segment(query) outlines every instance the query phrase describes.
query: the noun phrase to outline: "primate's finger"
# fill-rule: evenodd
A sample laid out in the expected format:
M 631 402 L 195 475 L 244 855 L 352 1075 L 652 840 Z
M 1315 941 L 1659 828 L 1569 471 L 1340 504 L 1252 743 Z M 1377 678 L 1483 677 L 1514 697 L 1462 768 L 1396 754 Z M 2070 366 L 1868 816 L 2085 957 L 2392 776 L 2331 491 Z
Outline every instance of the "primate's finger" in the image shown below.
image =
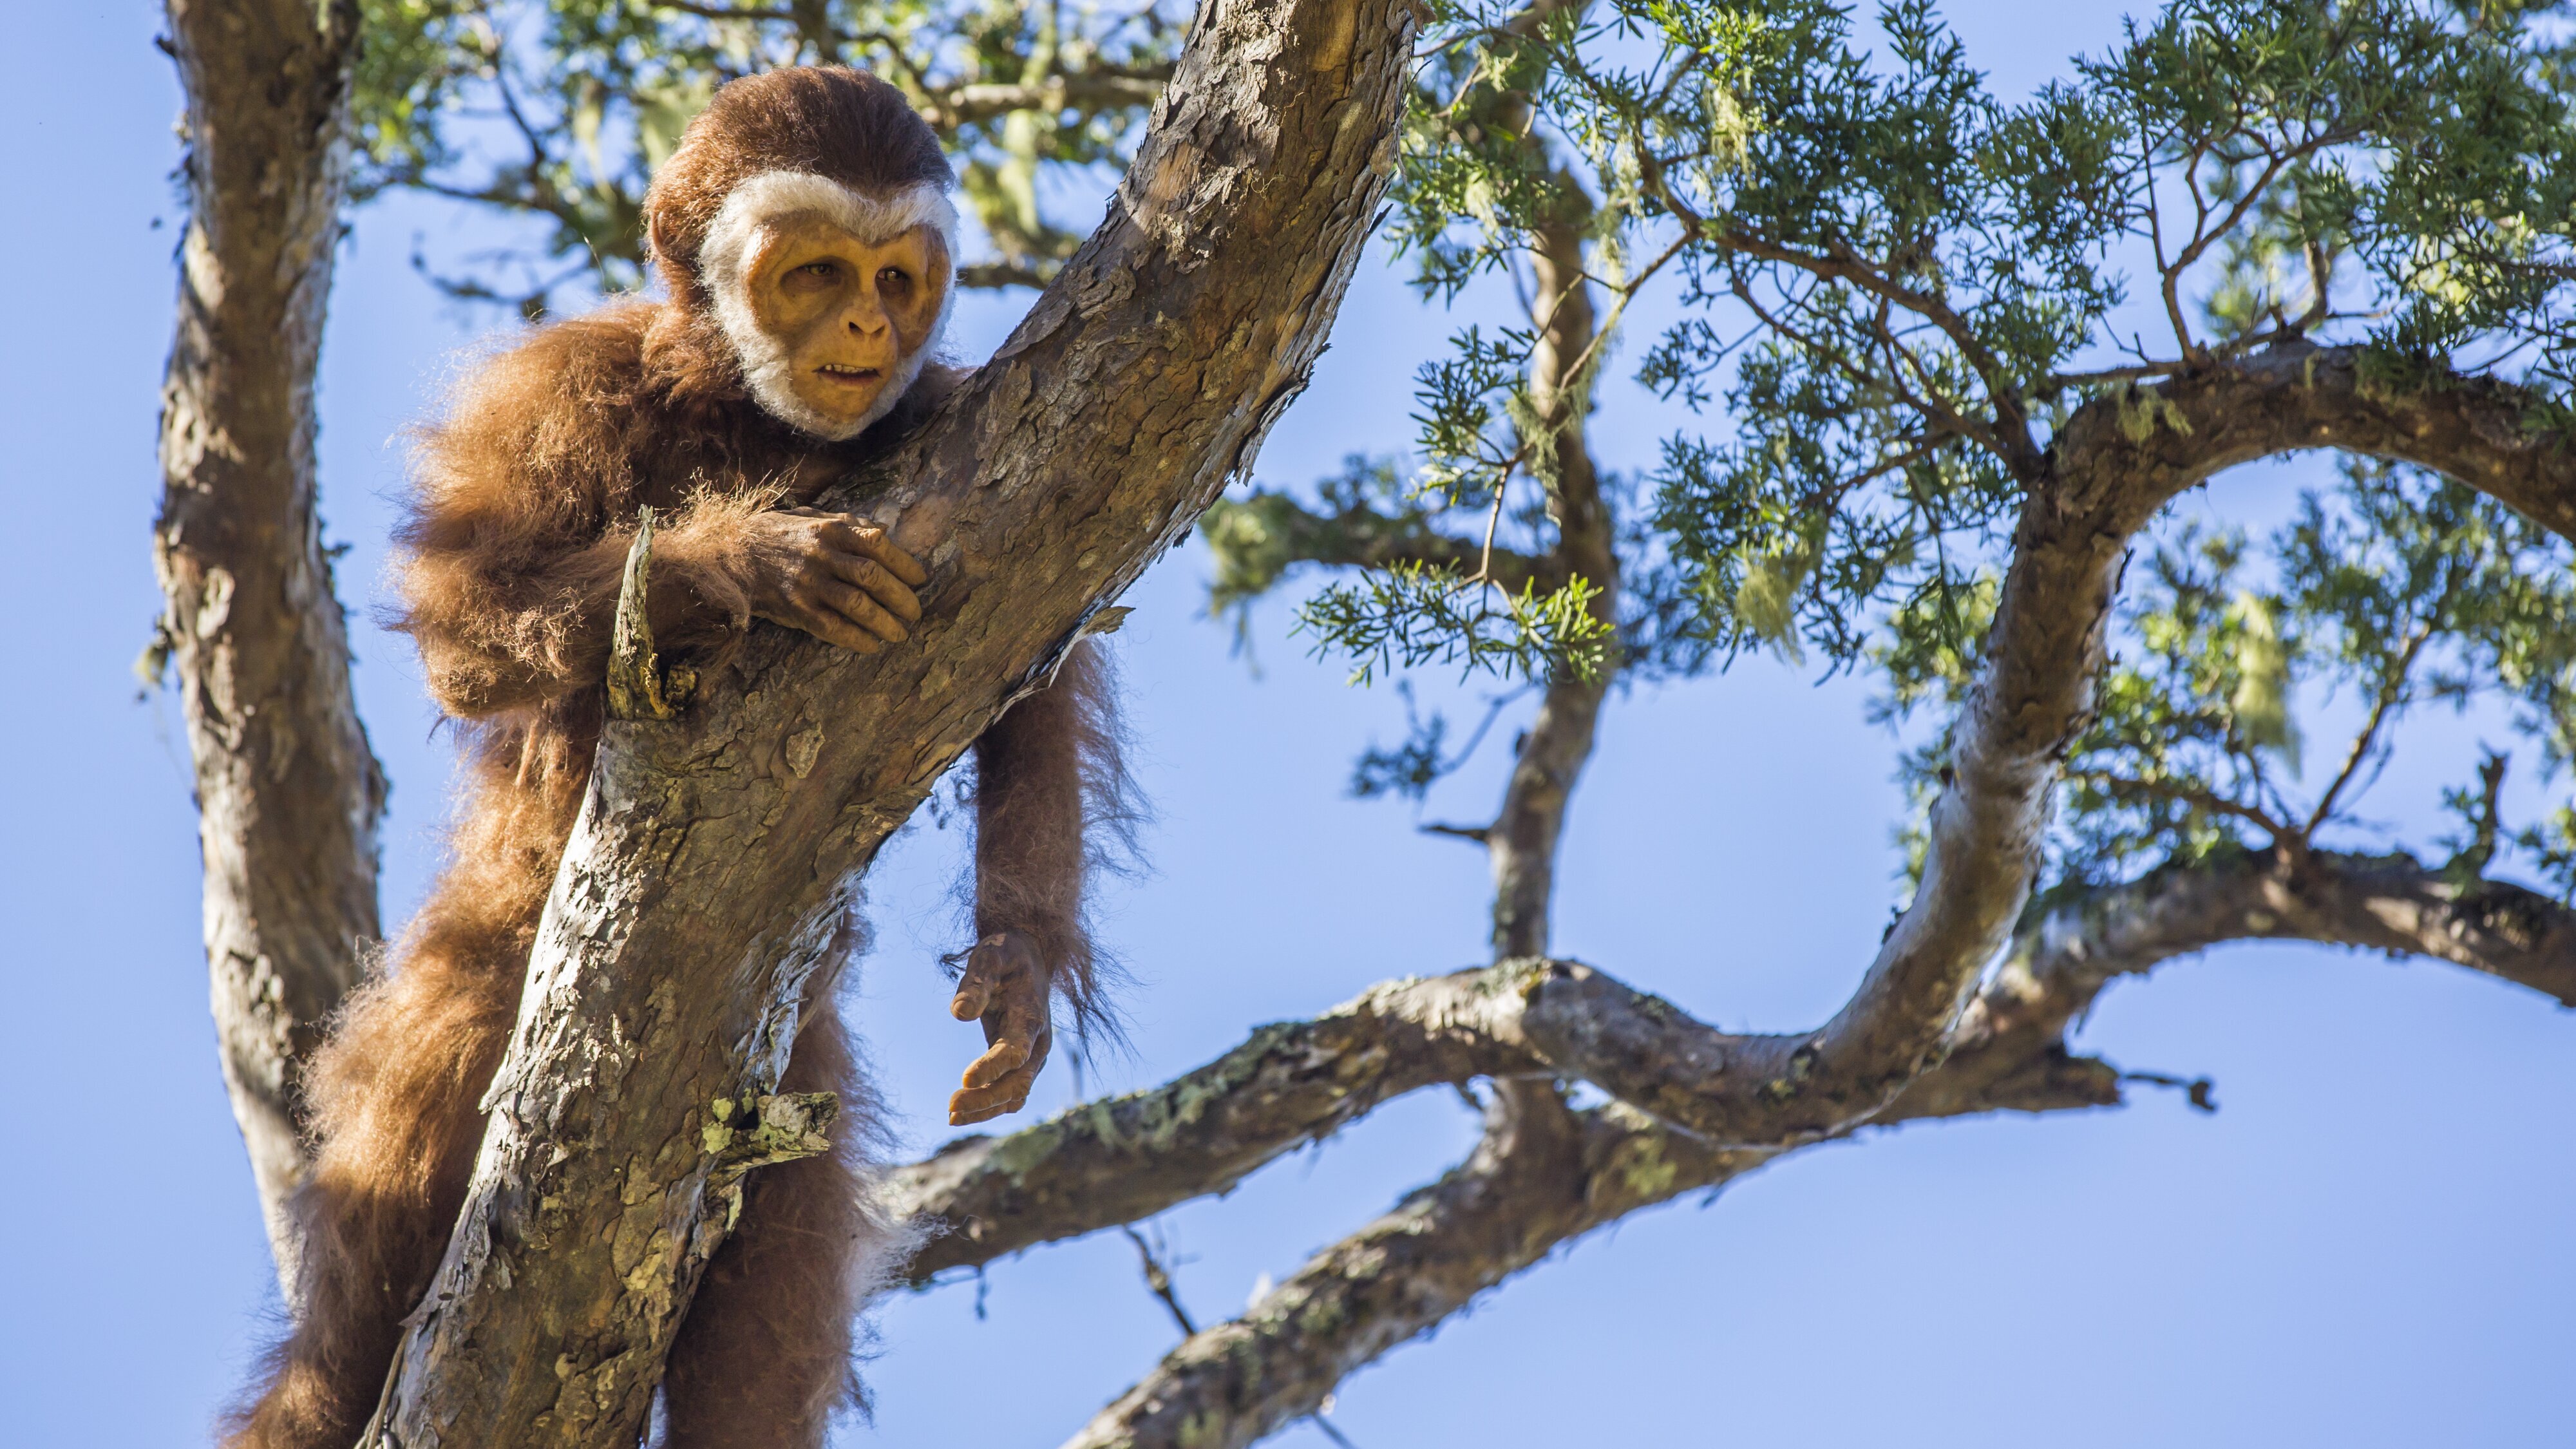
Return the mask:
M 864 590 L 893 614 L 908 621 L 916 621 L 922 616 L 918 595 L 885 566 L 874 559 L 854 552 L 839 552 L 831 556 L 832 567 L 842 578 Z
M 927 581 L 927 570 L 908 552 L 894 544 L 883 529 L 854 519 L 845 519 L 842 525 L 829 535 L 833 542 L 851 551 L 865 554 L 883 565 L 908 584 L 918 586 Z
M 837 646 L 862 654 L 874 654 L 882 648 L 880 641 L 830 608 L 819 604 L 807 604 L 790 599 L 794 611 L 762 615 L 806 632 Z
M 887 641 L 900 643 L 908 639 L 908 632 L 902 623 L 860 589 L 844 584 L 825 585 L 820 592 L 827 603 L 842 615 Z
M 809 609 L 805 617 L 797 621 L 799 626 L 837 646 L 862 654 L 874 654 L 883 647 L 878 639 L 830 607 L 817 606 Z
M 949 1105 L 949 1121 L 952 1126 L 970 1125 L 1018 1110 L 1024 1106 L 1034 1081 L 1034 1074 L 1023 1070 L 986 1087 L 962 1090 L 952 1094 Z
M 1012 992 L 1003 1004 L 984 1013 L 983 1022 L 988 1043 L 1012 1042 L 1019 1045 L 1026 1051 L 1028 1068 L 1033 1073 L 1043 1066 L 1051 1049 L 1052 1027 L 1042 986 L 1038 988 L 1033 1001 L 1024 981 L 1019 991 Z
M 976 1020 L 989 1010 L 1009 959 L 994 939 L 988 939 L 972 949 L 951 1004 L 952 1015 L 959 1021 Z
M 964 1071 L 962 1085 L 969 1090 L 990 1088 L 1031 1063 L 1031 1043 L 1006 1037 L 996 1041 Z

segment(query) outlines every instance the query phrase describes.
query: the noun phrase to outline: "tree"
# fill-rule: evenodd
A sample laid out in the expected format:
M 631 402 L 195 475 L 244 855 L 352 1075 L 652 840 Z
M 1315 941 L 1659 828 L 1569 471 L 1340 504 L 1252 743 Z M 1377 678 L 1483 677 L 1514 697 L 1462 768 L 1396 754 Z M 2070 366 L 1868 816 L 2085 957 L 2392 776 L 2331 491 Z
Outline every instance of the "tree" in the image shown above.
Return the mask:
M 387 789 L 351 697 L 345 624 L 321 536 L 314 469 L 314 378 L 345 193 L 350 74 L 362 27 L 354 4 L 173 2 L 168 43 L 190 97 L 182 181 L 191 216 L 183 241 L 177 328 L 164 389 L 161 453 L 165 480 L 154 558 L 168 607 L 139 669 L 153 683 L 175 668 L 182 694 L 202 823 L 205 935 L 226 1082 L 250 1153 L 281 1281 L 292 1279 L 295 1252 L 285 1201 L 304 1173 L 302 1073 L 330 1010 L 357 979 L 362 945 L 378 937 L 376 828 Z
M 2477 762 L 2456 793 L 2460 832 L 2446 843 L 2390 840 L 2354 811 L 2410 710 L 2500 700 L 2548 779 L 2564 767 L 2575 708 L 2565 291 L 2573 182 L 2553 8 L 2182 0 L 2019 105 L 1990 97 L 1928 5 L 1895 5 L 1873 35 L 1832 6 L 1583 3 L 1434 8 L 1393 166 L 1395 231 L 1429 296 L 1508 271 L 1527 297 L 1527 326 L 1459 337 L 1423 372 L 1419 466 L 1357 462 L 1314 501 L 1264 489 L 1205 515 L 1223 607 L 1311 567 L 1358 570 L 1317 591 L 1302 625 L 1365 676 L 1440 663 L 1528 675 L 1542 691 L 1491 824 L 1446 828 L 1493 862 L 1492 965 L 1388 985 L 1170 1082 L 1001 1138 L 967 1137 L 894 1182 L 896 1201 L 946 1228 L 911 1266 L 915 1281 L 1133 1220 L 1231 1183 L 1400 1093 L 1485 1082 L 1485 1139 L 1467 1162 L 1319 1256 L 1236 1320 L 1200 1330 L 1073 1441 L 1245 1444 L 1315 1410 L 1337 1382 L 1553 1248 L 1642 1207 L 1878 1123 L 1997 1110 L 2054 1111 L 2119 1100 L 2122 1073 L 2069 1052 L 2067 1025 L 2114 979 L 2227 939 L 2302 939 L 2425 955 L 2576 1002 L 2576 816 L 2502 818 L 2502 755 Z M 1015 338 L 872 507 L 936 499 L 966 478 L 967 418 L 1034 416 L 1123 364 L 1127 318 L 1167 295 L 1273 318 L 1276 360 L 1251 370 L 1197 328 L 1209 389 L 1228 401 L 1182 430 L 1191 463 L 1166 477 L 1083 495 L 1136 540 L 1028 538 L 1070 463 L 1119 445 L 1081 430 L 986 468 L 1003 482 L 966 544 L 1065 554 L 1024 615 L 959 618 L 916 666 L 851 667 L 782 642 L 762 656 L 759 687 L 683 725 L 626 725 L 568 860 L 603 904 L 558 912 L 534 966 L 567 1010 L 523 1033 L 477 1199 L 395 1401 L 408 1413 L 466 1400 L 527 1329 L 473 1297 L 489 1237 L 471 1231 L 543 1153 L 594 1128 L 550 1064 L 642 984 L 607 967 L 651 931 L 692 959 L 743 961 L 754 989 L 695 982 L 669 1022 L 724 1021 L 733 1062 L 636 1069 L 636 1090 L 667 1094 L 664 1128 L 709 1095 L 734 1095 L 791 995 L 797 925 L 826 904 L 1013 684 L 1175 537 L 1246 454 L 1337 293 L 1371 186 L 1328 110 L 1260 145 L 1323 147 L 1302 199 L 1272 214 L 1332 238 L 1280 277 L 1197 277 L 1146 268 L 1113 221 L 1082 250 L 1034 239 L 1033 177 L 1120 155 L 1141 91 L 1169 79 L 1141 156 L 1279 63 L 1229 38 L 1280 33 L 1384 80 L 1405 22 L 1373 11 L 1227 9 L 1163 69 L 1166 29 L 1125 50 L 1056 16 L 934 10 L 555 3 L 524 61 L 482 7 L 387 6 L 379 60 L 360 63 L 372 183 L 438 186 L 550 218 L 557 240 L 627 215 L 672 95 L 728 64 L 876 53 L 906 76 L 970 156 L 969 187 L 1000 254 L 979 280 L 1034 280 L 1063 263 Z M 1845 1006 L 1811 1032 L 1720 1033 L 1597 970 L 1547 955 L 1553 858 L 1567 803 L 1620 681 L 1718 669 L 1750 649 L 1873 671 L 1891 721 L 1917 730 L 1912 890 Z M 1621 319 L 1651 287 L 1677 318 L 1646 348 L 1638 380 L 1723 418 L 1670 439 L 1654 476 L 1614 480 L 1593 463 L 1583 424 Z M 691 1256 L 675 1245 L 635 1307 L 584 1257 L 617 1201 L 578 1181 L 513 1271 L 630 1317 L 649 1364 Z M 2262 550 L 2166 506 L 2234 465 L 2297 450 L 2331 449 L 2352 461 Z M 708 745 L 867 708 L 886 738 L 829 749 L 791 783 L 736 763 L 708 770 Z M 467 94 L 491 94 L 531 158 L 458 181 L 449 144 Z M 1435 714 L 1404 746 L 1362 760 L 1361 791 L 1418 794 L 1456 761 Z M 726 798 L 788 811 L 785 829 L 688 845 L 674 867 L 656 850 L 688 819 L 742 820 Z M 2360 700 L 2360 725 L 2312 778 L 2300 715 L 2329 692 Z M 699 1203 L 695 1182 L 742 1165 L 670 1149 L 654 1167 L 659 1203 Z M 575 1359 L 606 1414 L 629 1413 L 650 1370 Z M 719 882 L 695 851 L 754 860 L 746 880 L 803 881 L 704 911 Z

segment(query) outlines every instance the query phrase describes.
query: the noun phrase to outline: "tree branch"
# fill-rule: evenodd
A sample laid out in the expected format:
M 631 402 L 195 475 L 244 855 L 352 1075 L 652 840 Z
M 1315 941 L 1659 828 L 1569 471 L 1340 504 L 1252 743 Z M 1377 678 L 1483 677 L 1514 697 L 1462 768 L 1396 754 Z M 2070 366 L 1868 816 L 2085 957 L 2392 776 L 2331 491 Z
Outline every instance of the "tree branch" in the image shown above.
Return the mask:
M 303 1071 L 329 1013 L 358 978 L 362 947 L 379 936 L 376 834 L 387 786 L 353 705 L 345 624 L 316 510 L 314 378 L 346 184 L 347 104 L 360 21 L 349 0 L 169 0 L 169 42 L 188 100 L 184 182 L 191 214 L 182 245 L 176 329 L 163 390 L 161 450 L 165 486 L 155 530 L 155 564 L 167 605 L 145 665 L 157 683 L 164 662 L 178 673 L 200 810 L 205 940 L 224 1077 L 248 1149 L 281 1284 L 292 1282 L 297 1251 L 286 1199 L 305 1174 Z
M 1580 1077 L 1666 1123 L 1694 1085 L 1722 1074 L 1735 1039 L 1693 1021 L 1669 1004 L 1576 963 L 1520 959 L 1442 976 L 1383 984 L 1312 1021 L 1265 1026 L 1227 1056 L 1162 1086 L 1090 1104 L 1004 1138 L 968 1136 L 888 1178 L 889 1209 L 934 1231 L 908 1267 L 907 1280 L 920 1287 L 944 1270 L 979 1267 L 1025 1249 L 1155 1215 L 1197 1197 L 1223 1192 L 1275 1157 L 1338 1131 L 1384 1102 L 1417 1089 L 1487 1077 Z M 1942 1067 L 1912 1085 L 1876 1122 L 1999 1110 L 2040 1111 L 2117 1102 L 2117 1073 L 2066 1053 L 2062 1036 L 2111 981 L 2232 940 L 2293 939 L 2446 960 L 2576 1005 L 2576 910 L 2503 881 L 2460 884 L 2408 858 L 2314 852 L 2295 862 L 2251 855 L 2161 869 L 2133 883 L 2061 893 L 2020 928 L 2005 958 L 1961 1015 Z
M 1101 111 L 1150 106 L 1161 96 L 1168 81 L 1152 75 L 1084 71 L 1054 75 L 1033 84 L 974 83 L 931 90 L 926 115 L 942 131 L 992 120 L 1016 111 Z
M 970 1136 L 952 1141 L 928 1160 L 894 1171 L 884 1189 L 890 1212 L 934 1230 L 906 1268 L 907 1280 L 920 1287 L 942 1270 L 979 1266 L 1023 1249 L 1154 1215 L 1195 1198 L 1222 1191 L 1286 1151 L 1329 1136 L 1392 1098 L 1429 1086 L 1547 1070 L 1511 1028 L 1513 974 L 1498 967 L 1378 986 L 1312 1021 L 1261 1026 L 1236 1050 L 1163 1086 L 1095 1102 L 1006 1137 Z
M 704 1137 L 713 1104 L 770 1095 L 856 875 L 998 711 L 1043 682 L 1090 617 L 1168 548 L 1251 459 L 1265 430 L 1305 383 L 1385 189 L 1416 12 L 1395 0 L 1251 0 L 1202 8 L 1173 83 L 1105 221 L 997 353 L 878 472 L 824 500 L 884 520 L 933 571 L 911 647 L 860 657 L 776 627 L 755 631 L 734 671 L 676 722 L 611 721 L 534 948 L 520 1022 L 486 1100 L 490 1121 L 463 1211 L 435 1281 L 408 1324 L 369 1444 L 633 1445 L 673 1332 L 727 1219 Z
M 1570 1073 L 1565 1060 L 1534 1052 L 1528 1020 L 1551 989 L 1583 976 L 1608 985 L 1575 1004 L 1593 1014 L 1591 1030 L 1558 1032 L 1604 1042 L 1633 1034 L 1639 1017 L 1716 1036 L 1666 1006 L 1568 962 L 1514 961 L 1434 979 L 1386 984 L 1314 1022 L 1265 1027 L 1236 1052 L 1168 1086 L 1081 1108 L 1006 1139 L 970 1138 L 895 1176 L 890 1193 L 900 1210 L 947 1232 L 928 1243 L 910 1271 L 917 1285 L 939 1268 L 979 1266 L 1026 1247 L 1110 1226 L 1230 1187 L 1254 1166 L 1342 1125 L 1403 1091 L 1479 1075 L 1498 1078 L 1483 1142 L 1465 1165 L 1311 1261 L 1239 1320 L 1198 1332 L 1070 1442 L 1074 1445 L 1246 1445 L 1316 1407 L 1341 1378 L 1572 1239 L 1646 1206 L 1719 1185 L 1781 1155 L 1781 1149 L 1720 1147 L 1630 1100 L 1570 1113 L 1546 1083 Z M 2436 956 L 2576 1004 L 2576 911 L 2503 882 L 2453 883 L 2409 859 L 2313 853 L 2297 863 L 2251 856 L 2165 868 L 2129 884 L 2068 892 L 2030 919 L 1961 1019 L 1950 1055 L 1868 1125 L 2000 1111 L 2053 1111 L 2119 1104 L 2122 1073 L 2067 1051 L 2063 1035 L 2111 981 L 2232 939 L 2292 939 Z
M 2358 349 L 2319 349 L 2300 342 L 2148 387 L 2126 386 L 2075 411 L 2054 447 L 2051 471 L 2025 504 L 1979 677 L 1951 731 L 1950 783 L 1933 807 L 1921 886 L 1851 1000 L 1812 1036 L 1743 1043 L 1736 1054 L 1749 1070 L 1700 1117 L 1678 1119 L 1731 1143 L 1790 1143 L 1867 1117 L 1940 1060 L 1966 995 L 2019 916 L 2036 871 L 2050 788 L 2064 752 L 2085 721 L 2128 540 L 2179 492 L 2239 463 L 2311 448 L 2336 448 L 2420 464 L 2478 488 L 2564 536 L 2576 537 L 2576 457 L 2557 434 L 2534 429 L 2528 395 L 2488 380 L 2438 373 L 2406 387 L 2365 379 Z
M 1615 628 L 1620 578 L 1613 526 L 1586 435 L 1601 333 L 1586 275 L 1583 240 L 1594 205 L 1579 179 L 1559 169 L 1553 178 L 1556 207 L 1531 237 L 1533 347 L 1528 370 L 1529 397 L 1540 428 L 1552 430 L 1542 443 L 1524 439 L 1523 449 L 1552 461 L 1533 470 L 1546 490 L 1548 514 L 1558 534 L 1542 565 L 1561 576 L 1583 578 L 1597 587 L 1588 607 L 1592 618 Z M 1556 856 L 1574 789 L 1594 747 L 1600 711 L 1615 678 L 1616 658 L 1606 658 L 1589 676 L 1556 662 L 1537 711 L 1519 745 L 1500 811 L 1484 837 L 1495 886 L 1490 943 L 1497 958 L 1542 955 L 1549 947 Z

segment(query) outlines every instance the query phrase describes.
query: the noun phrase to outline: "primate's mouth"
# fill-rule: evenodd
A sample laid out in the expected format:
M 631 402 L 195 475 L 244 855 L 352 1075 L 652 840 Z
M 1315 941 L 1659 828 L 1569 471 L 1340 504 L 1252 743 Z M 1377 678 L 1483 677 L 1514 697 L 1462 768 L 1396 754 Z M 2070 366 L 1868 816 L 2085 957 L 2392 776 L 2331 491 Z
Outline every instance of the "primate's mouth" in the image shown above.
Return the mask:
M 840 364 L 826 363 L 818 366 L 816 370 L 822 376 L 840 381 L 862 382 L 877 380 L 881 375 L 881 369 Z

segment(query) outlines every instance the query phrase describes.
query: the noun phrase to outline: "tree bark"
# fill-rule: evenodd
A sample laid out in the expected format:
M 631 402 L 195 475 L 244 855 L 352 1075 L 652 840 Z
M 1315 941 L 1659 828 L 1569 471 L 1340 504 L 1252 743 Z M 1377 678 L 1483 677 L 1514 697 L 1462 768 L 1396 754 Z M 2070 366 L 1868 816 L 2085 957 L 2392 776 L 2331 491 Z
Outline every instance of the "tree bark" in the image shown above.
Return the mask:
M 2178 493 L 2240 463 L 2307 449 L 2338 448 L 2423 465 L 2485 492 L 2564 536 L 2576 537 L 2576 454 L 2557 433 L 2533 429 L 2528 398 L 2503 384 L 2441 374 L 2403 392 L 2371 383 L 2357 351 L 2296 343 L 2146 387 L 2125 387 L 2079 408 L 2053 445 L 2023 509 L 1978 678 L 1951 729 L 1945 787 L 1932 809 L 1921 885 L 1848 1002 L 1815 1033 L 1740 1040 L 1729 1047 L 1731 1080 L 1705 1085 L 1678 1121 L 1731 1145 L 1789 1145 L 1826 1136 L 1876 1113 L 1941 1060 L 1980 974 L 2005 944 L 2033 888 L 2057 765 L 2088 714 L 2113 601 L 2131 537 Z
M 1588 445 L 1586 422 L 1592 406 L 1596 319 L 1585 271 L 1582 224 L 1591 211 L 1590 200 L 1571 176 L 1557 182 L 1563 213 L 1533 236 L 1531 321 L 1537 337 L 1528 374 L 1532 408 L 1557 428 L 1550 447 L 1554 466 L 1541 470 L 1557 540 L 1549 555 L 1550 566 L 1598 588 L 1589 610 L 1596 619 L 1615 626 L 1620 582 L 1612 522 Z M 1548 679 L 1539 709 L 1519 745 L 1502 807 L 1484 837 L 1495 888 L 1490 942 L 1497 958 L 1546 954 L 1551 936 L 1554 866 L 1573 793 L 1594 746 L 1599 716 L 1618 665 L 1615 645 L 1590 679 L 1560 663 Z
M 181 689 L 201 822 L 204 931 L 224 1077 L 248 1148 L 281 1282 L 292 1282 L 296 1255 L 285 1201 L 304 1173 L 302 1069 L 327 1016 L 358 976 L 361 949 L 379 935 L 376 830 L 387 788 L 351 698 L 345 623 L 320 535 L 314 457 L 314 379 L 346 185 L 349 76 L 358 40 L 358 7 L 349 0 L 169 0 L 169 40 L 188 99 L 183 180 L 191 215 L 181 246 L 177 325 L 164 387 L 160 445 L 165 487 L 156 528 L 156 569 L 167 600 L 151 663 L 175 668 Z
M 1007 1137 L 966 1136 L 889 1178 L 888 1206 L 931 1231 L 906 1271 L 911 1283 L 1156 1214 L 1198 1197 L 1222 1192 L 1279 1155 L 1331 1135 L 1385 1102 L 1415 1090 L 1487 1077 L 1583 1078 L 1651 1117 L 1666 1099 L 1604 1071 L 1580 1047 L 1652 1030 L 1661 1042 L 1636 1050 L 1680 1063 L 1675 1077 L 1702 1070 L 1734 1041 L 1592 968 L 1560 961 L 1510 960 L 1488 967 L 1383 984 L 1310 1021 L 1266 1025 L 1228 1054 L 1167 1084 L 1084 1105 Z M 2112 981 L 2229 941 L 2293 940 L 2442 959 L 2576 1006 L 2576 911 L 2504 881 L 2456 882 L 2407 858 L 2313 853 L 2296 866 L 2255 856 L 2165 868 L 2129 884 L 2073 892 L 2033 914 L 1959 1020 L 1944 1064 L 1902 1093 L 1878 1122 L 1998 1110 L 2044 1111 L 2117 1102 L 2117 1073 L 2064 1053 L 2064 1034 Z M 1544 1036 L 1579 1048 L 1549 1050 L 1529 1022 L 1540 1013 L 1556 1018 Z
M 436 1280 L 410 1323 L 368 1443 L 408 1445 L 633 1445 L 677 1319 L 726 1226 L 727 1194 L 709 1136 L 741 1103 L 774 1093 L 804 995 L 856 874 L 1015 691 L 1036 687 L 1094 613 L 1170 546 L 1251 458 L 1263 432 L 1306 381 L 1390 174 L 1415 12 L 1394 0 L 1254 0 L 1200 10 L 1190 44 L 1106 221 L 997 354 L 878 475 L 899 482 L 837 499 L 887 520 L 933 571 L 913 644 L 867 658 L 766 628 L 745 649 L 740 687 L 718 687 L 679 721 L 611 723 L 541 926 L 519 1024 L 487 1101 L 492 1115 L 468 1198 Z
M 1571 1240 L 1645 1207 L 1722 1186 L 1799 1148 L 1724 1148 L 1623 1101 L 1571 1111 L 1541 1076 L 1496 1082 L 1481 1143 L 1465 1164 L 1314 1257 L 1236 1320 L 1196 1332 L 1068 1442 L 1068 1449 L 1204 1449 L 1247 1445 L 1317 1409 L 1343 1377 L 1437 1324 Z M 2242 859 L 2160 871 L 2136 883 L 2070 895 L 2018 932 L 2007 966 L 1981 989 L 1961 1022 L 1956 1049 L 1866 1126 L 1998 1111 L 2043 1112 L 2118 1105 L 2123 1077 L 2112 1066 L 2068 1053 L 2063 1036 L 2110 981 L 2226 940 L 2302 938 L 2363 948 L 2420 950 L 2563 999 L 2576 968 L 2576 912 L 2501 882 L 2455 883 L 2406 859 L 2318 855 L 2295 867 Z M 1196 1122 L 1219 1123 L 1236 1150 L 1214 1192 L 1247 1171 L 1241 1125 L 1310 1096 L 1313 1081 L 1331 1079 L 1353 1098 L 1475 1067 L 1500 1074 L 1532 1054 L 1514 1012 L 1529 981 L 1580 973 L 1571 963 L 1515 961 L 1439 979 L 1383 986 L 1316 1023 L 1267 1028 L 1226 1060 L 1237 1074 L 1193 1122 L 1122 1140 L 1083 1136 L 1089 1123 L 1172 1105 L 1151 1092 L 1085 1108 L 1007 1139 L 957 1144 L 897 1180 L 926 1222 L 969 1226 L 924 1248 L 952 1265 L 979 1264 L 1037 1241 L 1111 1224 L 1077 1220 L 1115 1197 L 1076 1186 L 1114 1174 L 1158 1184 L 1166 1206 L 1187 1197 L 1174 1171 L 1206 1164 Z M 1032 1208 L 1029 1221 L 976 1217 L 1007 1205 L 993 1179 L 1009 1176 L 1008 1205 Z M 1298 1063 L 1288 1075 L 1244 1071 L 1247 1057 Z M 1641 998 L 1619 986 L 1594 997 L 1614 1012 Z M 1389 1022 L 1407 1019 L 1439 1029 L 1413 1038 Z M 1307 1140 L 1287 1134 L 1277 1152 Z

